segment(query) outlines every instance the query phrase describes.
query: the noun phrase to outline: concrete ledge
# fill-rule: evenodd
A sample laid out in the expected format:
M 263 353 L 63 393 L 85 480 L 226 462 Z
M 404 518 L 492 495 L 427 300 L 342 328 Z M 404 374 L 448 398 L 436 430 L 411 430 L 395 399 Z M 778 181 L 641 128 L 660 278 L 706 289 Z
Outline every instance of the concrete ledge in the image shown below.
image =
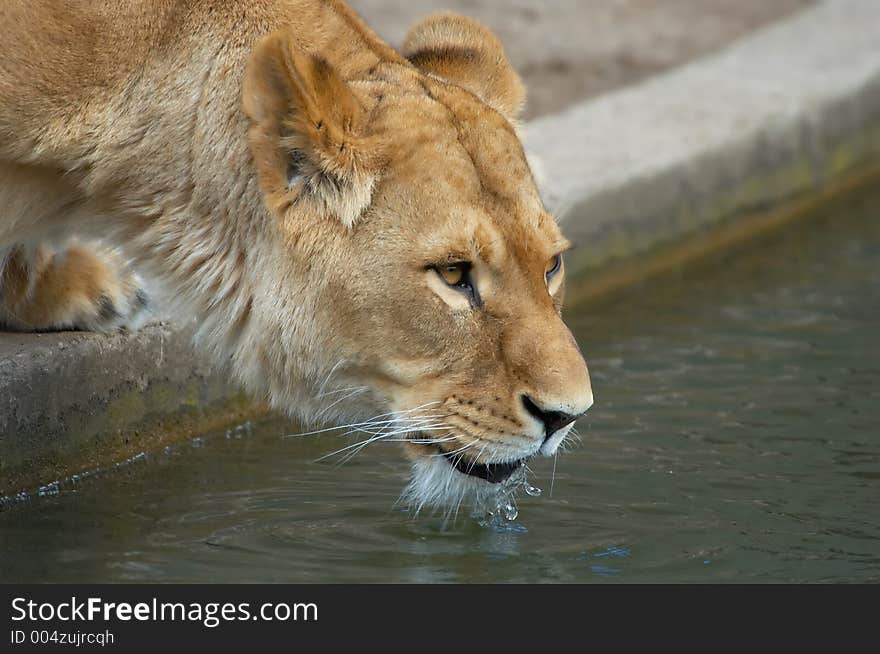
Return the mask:
M 805 194 L 816 194 L 880 160 L 880 4 L 874 0 L 829 0 L 786 21 L 756 33 L 717 54 L 631 88 L 576 106 L 528 125 L 526 143 L 544 183 L 545 200 L 560 216 L 567 234 L 580 248 L 567 260 L 568 270 L 577 277 L 711 230 L 723 222 L 786 204 Z
M 190 331 L 173 329 L 166 324 L 155 324 L 133 333 L 107 336 L 87 333 L 0 334 L 0 497 L 124 459 L 150 448 L 259 412 L 262 408 L 247 400 L 190 347 Z
M 566 233 L 581 247 L 567 261 L 569 271 L 586 292 L 601 286 L 595 279 L 577 280 L 592 271 L 612 269 L 619 263 L 647 260 L 651 253 L 741 224 L 756 213 L 791 206 L 806 197 L 813 197 L 880 163 L 880 3 L 875 0 L 831 0 L 750 37 L 713 56 L 631 88 L 577 106 L 527 126 L 526 147 L 537 158 L 547 204 L 561 215 Z M 122 460 L 149 448 L 261 410 L 245 400 L 190 349 L 188 334 L 159 324 L 133 334 L 108 337 L 88 334 L 0 335 L 0 497 L 72 474 Z

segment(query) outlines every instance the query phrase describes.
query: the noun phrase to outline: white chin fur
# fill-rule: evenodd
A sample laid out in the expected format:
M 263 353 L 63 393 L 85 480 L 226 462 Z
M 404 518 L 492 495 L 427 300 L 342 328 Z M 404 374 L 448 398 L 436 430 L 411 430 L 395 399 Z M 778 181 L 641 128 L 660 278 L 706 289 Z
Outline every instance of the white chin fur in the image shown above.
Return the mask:
M 476 514 L 494 510 L 499 506 L 511 500 L 515 492 L 523 485 L 525 477 L 524 467 L 514 472 L 508 479 L 501 483 L 490 483 L 482 479 L 463 474 L 450 465 L 444 456 L 423 456 L 413 463 L 411 480 L 401 495 L 401 501 L 412 509 L 416 515 L 424 509 L 435 510 L 444 510 L 448 513 L 457 512 L 463 506 L 472 508 Z

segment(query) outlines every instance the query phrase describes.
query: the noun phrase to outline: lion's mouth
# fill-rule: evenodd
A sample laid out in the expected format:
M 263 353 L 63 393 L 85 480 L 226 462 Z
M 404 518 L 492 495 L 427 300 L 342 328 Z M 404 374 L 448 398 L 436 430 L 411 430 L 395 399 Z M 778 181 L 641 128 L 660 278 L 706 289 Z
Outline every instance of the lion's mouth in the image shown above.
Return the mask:
M 526 459 L 520 459 L 515 461 L 489 464 L 480 464 L 466 460 L 459 454 L 455 454 L 441 451 L 447 461 L 457 470 L 463 474 L 482 479 L 493 484 L 501 483 L 508 479 L 512 474 L 524 465 Z

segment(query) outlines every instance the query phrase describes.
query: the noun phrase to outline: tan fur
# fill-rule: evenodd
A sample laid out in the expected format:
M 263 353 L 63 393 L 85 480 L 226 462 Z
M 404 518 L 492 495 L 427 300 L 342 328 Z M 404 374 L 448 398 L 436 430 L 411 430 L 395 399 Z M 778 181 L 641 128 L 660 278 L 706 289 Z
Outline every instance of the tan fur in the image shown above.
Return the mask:
M 451 15 L 432 16 L 412 30 L 403 56 L 384 44 L 340 2 L 309 0 L 123 0 L 106 4 L 83 0 L 55 3 L 8 0 L 0 5 L 0 178 L 0 246 L 6 254 L 0 298 L 7 314 L 23 316 L 17 327 L 99 326 L 85 319 L 57 320 L 62 307 L 75 305 L 85 314 L 106 296 L 126 305 L 127 278 L 84 250 L 50 253 L 38 243 L 72 233 L 103 238 L 168 288 L 180 311 L 200 318 L 199 342 L 232 368 L 248 389 L 299 418 L 354 421 L 389 412 L 401 435 L 436 434 L 436 443 L 409 446 L 415 461 L 444 461 L 436 452 L 458 450 L 474 464 L 505 461 L 554 452 L 558 442 L 542 445 L 544 428 L 523 407 L 524 394 L 549 410 L 580 414 L 593 402 L 587 370 L 574 340 L 561 320 L 562 273 L 547 285 L 544 265 L 568 245 L 541 203 L 514 127 L 524 93 L 495 36 L 475 21 Z M 483 303 L 476 307 L 441 281 L 431 266 L 467 260 Z

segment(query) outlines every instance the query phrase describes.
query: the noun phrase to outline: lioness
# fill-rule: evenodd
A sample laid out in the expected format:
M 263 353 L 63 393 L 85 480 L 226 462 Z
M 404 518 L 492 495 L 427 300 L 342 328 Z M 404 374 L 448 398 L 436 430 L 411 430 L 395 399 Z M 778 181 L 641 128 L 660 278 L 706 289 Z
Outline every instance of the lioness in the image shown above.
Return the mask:
M 401 440 L 414 468 L 408 496 L 417 507 L 454 503 L 508 479 L 532 456 L 554 454 L 575 420 L 593 404 L 587 366 L 560 315 L 564 283 L 562 253 L 570 246 L 542 204 L 514 126 L 525 92 L 494 34 L 474 20 L 451 14 L 433 15 L 413 27 L 400 54 L 387 45 L 337 0 L 3 0 L 0 11 L 0 320 L 11 328 L 110 330 L 130 322 L 147 300 L 126 261 L 170 290 L 181 313 L 199 318 L 198 342 L 231 368 L 247 389 L 302 420 L 341 420 L 377 439 Z M 58 243 L 69 234 L 102 239 L 123 254 L 81 244 Z

